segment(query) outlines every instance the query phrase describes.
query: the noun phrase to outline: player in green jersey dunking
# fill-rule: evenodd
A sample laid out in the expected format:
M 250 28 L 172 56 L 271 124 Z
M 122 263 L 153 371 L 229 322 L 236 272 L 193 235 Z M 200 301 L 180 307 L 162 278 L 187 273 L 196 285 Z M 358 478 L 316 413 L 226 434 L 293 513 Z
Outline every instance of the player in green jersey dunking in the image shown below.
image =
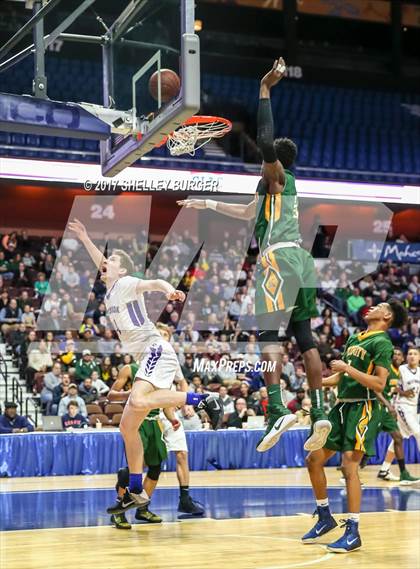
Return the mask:
M 338 402 L 329 414 L 332 429 L 324 448 L 310 453 L 307 458 L 308 469 L 317 504 L 318 521 L 315 526 L 301 538 L 304 543 L 316 543 L 322 536 L 338 526 L 329 509 L 324 464 L 338 451 L 342 451 L 342 470 L 346 480 L 348 509 L 348 519 L 343 521 L 346 528 L 344 535 L 336 541 L 328 545 L 328 550 L 339 553 L 351 552 L 362 547 L 358 528 L 361 502 L 361 486 L 358 471 L 360 462 L 365 454 L 370 456 L 375 454 L 375 442 L 381 418 L 381 411 L 377 398 L 377 393 L 385 388 L 393 356 L 393 347 L 387 331 L 390 327 L 401 327 L 408 316 L 402 305 L 394 301 L 388 303 L 382 303 L 370 309 L 365 317 L 368 327 L 366 331 L 351 336 L 346 345 L 342 360 L 330 363 L 334 375 L 323 380 L 323 385 L 330 387 L 338 384 Z
M 403 485 L 416 484 L 420 479 L 411 476 L 406 467 L 404 454 L 403 439 L 397 420 L 397 412 L 392 403 L 392 399 L 393 393 L 397 387 L 400 377 L 399 367 L 404 361 L 404 352 L 399 348 L 394 348 L 392 363 L 386 385 L 382 393 L 376 393 L 381 405 L 380 430 L 389 433 L 392 438 L 394 445 L 394 453 L 387 452 L 385 459 L 378 474 L 378 478 L 388 481 L 401 482 Z M 390 471 L 390 466 L 395 455 L 400 471 L 400 477 L 394 476 Z
M 316 303 L 316 284 L 314 263 L 311 255 L 300 247 L 301 239 L 298 218 L 298 201 L 294 176 L 290 169 L 296 159 L 297 147 L 289 138 L 274 139 L 273 134 L 274 127 L 270 100 L 270 91 L 283 77 L 286 68 L 283 58 L 274 62 L 273 67 L 261 80 L 258 120 L 258 145 L 263 156 L 262 177 L 258 185 L 255 199 L 247 205 L 225 203 L 221 201 L 188 199 L 177 202 L 189 208 L 203 209 L 209 208 L 228 216 L 241 219 L 256 219 L 255 233 L 259 243 L 260 257 L 257 266 L 257 283 L 255 305 L 255 312 L 259 328 L 259 335 L 263 360 L 275 363 L 275 370 L 263 372 L 269 400 L 267 430 L 257 446 L 258 451 L 263 452 L 274 446 L 284 432 L 296 423 L 296 416 L 289 411 L 283 402 L 280 385 L 282 362 L 278 331 L 285 330 L 287 336 L 294 336 L 303 357 L 311 393 L 311 408 L 312 432 L 304 446 L 306 450 L 314 450 L 322 448 L 332 427 L 324 411 L 322 385 L 322 366 L 320 356 L 313 339 L 311 328 L 311 318 L 317 316 Z

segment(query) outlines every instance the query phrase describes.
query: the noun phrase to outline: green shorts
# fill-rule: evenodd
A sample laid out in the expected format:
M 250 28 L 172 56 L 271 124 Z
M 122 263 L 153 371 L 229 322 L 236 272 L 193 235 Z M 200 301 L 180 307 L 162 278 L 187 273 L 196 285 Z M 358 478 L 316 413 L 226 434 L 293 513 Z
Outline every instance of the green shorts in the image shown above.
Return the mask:
M 332 425 L 332 429 L 325 445 L 327 449 L 344 452 L 344 451 L 359 450 L 369 456 L 373 456 L 376 454 L 375 443 L 377 435 L 379 431 L 379 424 L 381 413 L 379 403 L 375 400 L 363 401 L 343 403 L 344 402 L 337 403 L 330 412 L 328 417 Z
M 398 423 L 385 406 L 380 405 L 380 418 L 379 431 L 383 431 L 388 433 L 397 432 L 399 431 Z
M 287 247 L 277 249 L 263 255 L 257 267 L 256 280 L 256 289 L 255 312 L 260 329 L 273 330 L 278 329 L 284 322 L 289 323 L 303 321 L 317 316 L 316 297 L 316 276 L 313 258 L 307 251 L 299 247 Z M 276 316 L 279 325 L 277 326 Z
M 159 420 L 151 420 L 145 419 L 142 424 L 139 430 L 143 444 L 144 450 L 144 461 L 147 466 L 156 466 L 161 464 L 167 457 L 167 450 L 163 438 L 161 425 Z

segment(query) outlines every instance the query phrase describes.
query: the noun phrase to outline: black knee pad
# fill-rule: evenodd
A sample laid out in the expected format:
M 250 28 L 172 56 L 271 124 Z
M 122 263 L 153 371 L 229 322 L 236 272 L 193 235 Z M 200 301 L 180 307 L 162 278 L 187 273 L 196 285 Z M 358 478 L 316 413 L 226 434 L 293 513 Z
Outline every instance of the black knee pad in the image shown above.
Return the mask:
M 128 487 L 129 483 L 129 471 L 128 467 L 126 467 L 118 470 L 117 476 L 117 480 L 116 489 L 118 492 L 118 488 L 124 488 Z
M 291 330 L 293 334 L 296 339 L 297 344 L 302 354 L 311 349 L 316 347 L 313 337 L 311 327 L 311 323 L 310 319 L 297 322 L 293 322 L 290 326 Z
M 160 464 L 158 465 L 151 466 L 148 468 L 147 477 L 150 479 L 154 481 L 157 481 L 159 478 L 161 471 L 161 466 Z
M 259 342 L 273 342 L 277 343 L 279 340 L 279 330 L 283 329 L 287 337 L 287 331 L 290 323 L 291 313 L 286 313 L 283 311 L 273 311 L 273 312 L 257 314 L 256 319 L 259 330 Z
M 276 330 L 260 330 L 259 333 L 259 338 L 258 338 L 260 343 L 271 344 L 276 344 L 280 342 L 278 331 Z

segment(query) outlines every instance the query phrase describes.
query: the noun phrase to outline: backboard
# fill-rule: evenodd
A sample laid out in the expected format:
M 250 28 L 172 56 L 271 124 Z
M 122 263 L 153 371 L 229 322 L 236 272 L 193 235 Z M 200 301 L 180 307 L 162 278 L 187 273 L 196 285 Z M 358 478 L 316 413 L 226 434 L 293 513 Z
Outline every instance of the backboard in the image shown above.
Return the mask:
M 93 139 L 100 140 L 102 175 L 113 176 L 149 152 L 166 136 L 200 109 L 200 60 L 199 37 L 194 33 L 195 13 L 195 0 L 132 0 L 109 27 L 102 21 L 105 32 L 100 36 L 65 33 L 67 29 L 92 5 L 100 13 L 101 3 L 94 0 L 82 0 L 53 31 L 44 30 L 44 17 L 59 4 L 61 0 L 51 0 L 47 4 L 41 0 L 33 0 L 33 15 L 24 26 L 0 48 L 0 73 L 33 54 L 35 62 L 34 70 L 33 95 L 0 93 L 0 129 L 9 132 Z M 95 44 L 102 53 L 102 76 L 103 100 L 94 103 L 53 101 L 48 97 L 48 80 L 53 83 L 54 77 L 46 77 L 45 66 L 46 48 L 56 39 L 72 42 Z M 181 88 L 174 98 L 162 104 L 152 98 L 148 91 L 149 76 L 162 68 L 173 69 L 181 78 Z M 33 32 L 34 43 L 15 53 L 21 41 Z
M 128 8 L 113 25 L 108 34 L 109 40 L 103 49 L 104 93 L 104 106 L 112 104 L 118 109 L 129 109 L 132 114 L 132 127 L 129 134 L 123 137 L 116 135 L 101 143 L 101 159 L 103 175 L 113 176 L 142 156 L 152 150 L 166 136 L 199 110 L 200 104 L 200 56 L 198 36 L 194 32 L 194 0 L 143 0 Z M 170 69 L 176 72 L 181 80 L 181 90 L 174 98 L 165 103 L 154 100 L 149 92 L 148 86 L 151 75 L 161 69 Z

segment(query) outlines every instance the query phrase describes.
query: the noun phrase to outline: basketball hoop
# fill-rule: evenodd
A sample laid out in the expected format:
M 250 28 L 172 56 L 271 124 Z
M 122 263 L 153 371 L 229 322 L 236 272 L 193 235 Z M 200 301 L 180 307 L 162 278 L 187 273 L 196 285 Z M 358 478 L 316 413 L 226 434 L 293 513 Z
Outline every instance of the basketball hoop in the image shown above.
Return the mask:
M 168 135 L 159 146 L 166 142 L 166 144 L 172 156 L 177 156 L 185 154 L 195 155 L 196 150 L 202 147 L 214 138 L 221 138 L 232 130 L 232 123 L 227 119 L 221 117 L 196 115 L 189 118 L 179 128 Z

